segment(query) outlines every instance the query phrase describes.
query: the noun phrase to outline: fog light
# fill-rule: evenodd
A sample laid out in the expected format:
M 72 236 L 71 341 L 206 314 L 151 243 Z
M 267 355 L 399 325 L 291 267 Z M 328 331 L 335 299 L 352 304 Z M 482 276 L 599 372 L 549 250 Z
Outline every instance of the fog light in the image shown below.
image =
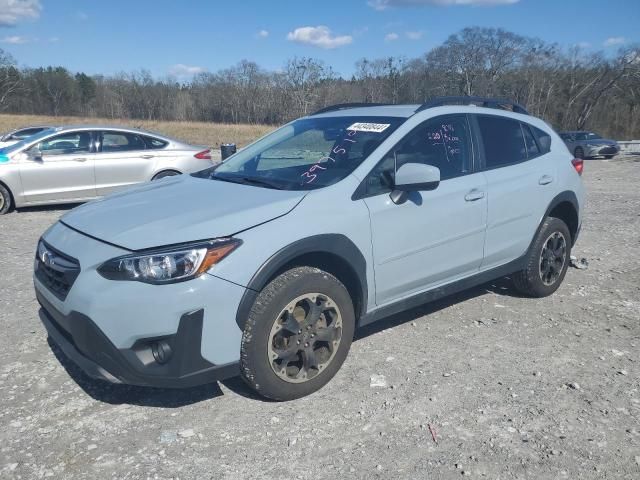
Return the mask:
M 169 361 L 172 354 L 171 346 L 165 341 L 154 342 L 151 346 L 152 353 L 156 362 L 160 364 L 164 364 Z

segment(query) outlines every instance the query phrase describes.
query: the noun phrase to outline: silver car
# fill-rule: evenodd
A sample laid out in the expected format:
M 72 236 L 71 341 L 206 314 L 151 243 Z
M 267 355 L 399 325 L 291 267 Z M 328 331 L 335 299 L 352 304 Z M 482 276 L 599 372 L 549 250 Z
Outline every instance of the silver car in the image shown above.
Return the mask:
M 38 205 L 84 202 L 124 188 L 130 185 L 174 175 L 202 170 L 212 165 L 210 150 L 186 144 L 158 134 L 127 128 L 89 125 L 91 126 L 69 126 L 46 129 L 5 148 L 0 148 L 0 214 L 8 212 L 11 208 Z
M 0 148 L 6 147 L 16 143 L 28 137 L 39 133 L 47 129 L 54 128 L 50 126 L 28 126 L 8 132 L 0 136 Z
M 559 135 L 565 143 L 572 154 L 579 159 L 584 159 L 602 156 L 608 159 L 612 158 L 620 151 L 620 147 L 615 140 L 604 139 L 595 133 L 586 131 L 571 131 L 567 132 L 560 132 Z

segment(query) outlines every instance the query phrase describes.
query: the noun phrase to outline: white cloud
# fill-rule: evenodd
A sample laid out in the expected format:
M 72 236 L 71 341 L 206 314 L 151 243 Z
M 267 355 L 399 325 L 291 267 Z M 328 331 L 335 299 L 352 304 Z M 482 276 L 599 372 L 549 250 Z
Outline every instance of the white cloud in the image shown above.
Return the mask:
M 269 35 L 269 31 L 262 29 L 264 30 L 261 30 L 255 35 L 259 38 L 267 38 Z
M 343 36 L 334 35 L 327 26 L 319 26 L 313 27 L 309 26 L 297 28 L 292 32 L 288 33 L 287 38 L 289 41 L 316 46 L 325 49 L 332 49 L 352 43 L 353 37 L 349 35 L 341 35 Z
M 37 19 L 40 14 L 41 8 L 40 0 L 0 0 L 0 27 L 13 26 L 25 19 Z
M 17 45 L 28 43 L 30 41 L 27 37 L 15 35 L 16 36 L 9 36 L 5 37 L 2 39 L 2 43 Z
M 517 3 L 521 0 L 369 0 L 368 5 L 376 10 L 384 10 L 390 7 L 417 7 L 430 5 L 437 6 L 467 5 L 480 6 L 508 5 Z
M 399 39 L 399 35 L 397 33 L 393 32 L 386 34 L 384 38 L 385 41 L 394 41 Z
M 424 33 L 423 31 L 407 31 L 406 34 L 407 38 L 408 38 L 411 40 L 420 40 L 422 37 Z
M 169 74 L 178 77 L 190 77 L 197 74 L 206 72 L 206 69 L 204 67 L 196 66 L 191 66 L 183 64 L 175 64 L 169 68 Z
M 621 45 L 625 43 L 626 39 L 623 37 L 610 37 L 605 40 L 603 44 L 604 47 L 611 47 Z

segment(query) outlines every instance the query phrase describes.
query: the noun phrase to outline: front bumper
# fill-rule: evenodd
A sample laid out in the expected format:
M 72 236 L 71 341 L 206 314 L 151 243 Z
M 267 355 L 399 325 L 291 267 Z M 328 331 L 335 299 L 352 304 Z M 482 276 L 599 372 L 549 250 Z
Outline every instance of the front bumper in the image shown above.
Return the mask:
M 78 271 L 74 275 L 75 280 L 66 282 L 66 290 L 55 289 L 55 284 L 35 272 L 33 280 L 37 299 L 42 307 L 41 318 L 51 337 L 72 360 L 80 365 L 89 375 L 100 379 L 138 385 L 165 387 L 184 387 L 213 381 L 235 375 L 239 359 L 242 332 L 235 321 L 238 305 L 246 289 L 208 273 L 192 280 L 164 285 L 153 285 L 136 282 L 106 280 L 96 270 L 106 260 L 128 253 L 128 251 L 103 243 L 58 223 L 44 234 L 43 239 L 56 255 L 49 260 L 54 270 L 58 267 L 58 256 L 75 261 Z M 166 351 L 167 347 L 171 350 L 170 359 L 160 362 L 153 356 Z M 40 260 L 35 260 L 38 270 Z
M 178 330 L 175 335 L 143 339 L 138 340 L 131 348 L 119 349 L 115 347 L 90 318 L 78 312 L 72 312 L 68 315 L 64 315 L 58 311 L 40 293 L 35 293 L 41 306 L 40 317 L 49 335 L 67 357 L 80 367 L 90 377 L 110 382 L 144 386 L 170 388 L 184 388 L 213 382 L 239 375 L 239 363 L 235 362 L 223 365 L 215 365 L 202 358 L 199 348 L 194 348 L 202 343 L 203 309 L 185 314 L 180 318 Z M 153 345 L 159 342 L 164 342 L 171 347 L 171 355 L 165 363 L 159 363 L 153 356 Z

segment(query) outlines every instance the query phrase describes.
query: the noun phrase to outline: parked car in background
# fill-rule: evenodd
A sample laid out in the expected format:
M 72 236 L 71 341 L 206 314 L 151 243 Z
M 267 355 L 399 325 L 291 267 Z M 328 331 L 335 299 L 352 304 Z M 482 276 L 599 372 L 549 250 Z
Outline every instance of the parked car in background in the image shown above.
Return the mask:
M 585 159 L 601 156 L 608 159 L 612 158 L 620 151 L 620 147 L 615 140 L 604 139 L 595 133 L 586 131 L 571 131 L 567 132 L 560 132 L 559 135 L 576 158 Z
M 16 143 L 28 137 L 54 127 L 48 126 L 28 126 L 30 127 L 25 127 L 8 132 L 0 136 L 0 148 L 6 147 Z
M 188 144 L 157 134 L 135 129 L 92 125 L 88 126 L 68 126 L 47 129 L 0 150 L 0 214 L 5 213 L 13 207 L 36 205 L 84 202 L 117 191 L 134 184 L 180 174 L 194 172 L 212 166 L 210 150 Z
M 492 108 L 470 106 L 466 98 L 434 100 L 423 105 L 336 105 L 285 125 L 210 169 L 135 188 L 71 210 L 42 235 L 35 257 L 34 283 L 42 320 L 53 342 L 91 376 L 112 382 L 161 387 L 187 387 L 240 374 L 260 395 L 279 400 L 298 398 L 318 390 L 334 376 L 347 356 L 356 327 L 508 274 L 519 291 L 536 298 L 552 294 L 562 283 L 581 224 L 584 193 L 581 178 L 583 161 L 573 158 L 553 129 L 515 104 L 508 110 L 497 109 L 510 101 L 481 98 L 478 103 Z M 402 358 L 403 344 L 392 348 Z

